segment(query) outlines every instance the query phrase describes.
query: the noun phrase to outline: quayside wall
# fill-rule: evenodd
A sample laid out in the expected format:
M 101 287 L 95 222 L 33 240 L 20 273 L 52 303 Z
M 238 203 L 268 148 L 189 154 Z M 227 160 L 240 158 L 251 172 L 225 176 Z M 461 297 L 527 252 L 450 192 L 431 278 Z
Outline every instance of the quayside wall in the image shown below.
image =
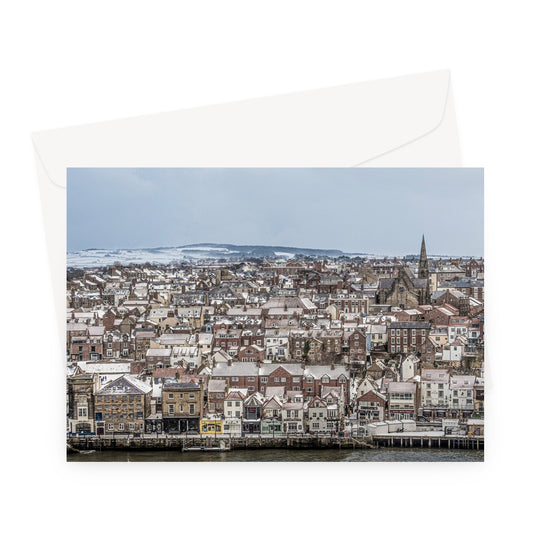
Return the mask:
M 228 451 L 234 449 L 274 448 L 281 449 L 325 449 L 329 448 L 348 449 L 381 448 L 435 448 L 480 450 L 484 448 L 484 438 L 479 438 L 442 436 L 434 437 L 404 437 L 396 435 L 384 435 L 357 438 L 347 437 L 302 435 L 304 436 L 279 436 L 220 437 L 180 436 L 140 437 L 114 437 L 106 436 L 68 437 L 67 442 L 67 451 L 74 453 L 87 450 L 123 450 L 127 449 L 144 450 L 152 450 L 173 449 L 183 451 L 190 449 L 210 451 Z

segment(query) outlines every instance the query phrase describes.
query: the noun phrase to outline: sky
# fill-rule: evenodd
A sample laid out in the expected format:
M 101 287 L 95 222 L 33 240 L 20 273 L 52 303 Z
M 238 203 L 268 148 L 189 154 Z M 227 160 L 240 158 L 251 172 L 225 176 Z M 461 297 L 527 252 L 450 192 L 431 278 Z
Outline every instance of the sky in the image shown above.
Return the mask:
M 419 254 L 421 238 L 424 233 L 428 255 L 483 256 L 483 169 L 475 168 L 431 169 L 355 168 L 314 169 L 310 168 L 213 169 L 183 168 L 170 169 L 88 168 L 70 168 L 67 179 L 67 248 L 69 252 L 92 248 L 109 249 L 177 246 L 200 243 L 267 245 L 338 249 L 348 253 L 362 252 L 389 255 Z

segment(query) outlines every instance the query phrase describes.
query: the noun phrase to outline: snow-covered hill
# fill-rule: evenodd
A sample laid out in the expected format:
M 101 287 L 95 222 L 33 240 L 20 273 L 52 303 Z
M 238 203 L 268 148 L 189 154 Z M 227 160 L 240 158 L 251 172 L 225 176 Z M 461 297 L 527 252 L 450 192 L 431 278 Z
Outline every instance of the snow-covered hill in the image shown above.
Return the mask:
M 298 255 L 322 257 L 338 257 L 343 255 L 352 256 L 370 257 L 372 255 L 363 253 L 349 254 L 334 249 L 328 250 L 307 248 L 249 245 L 239 245 L 203 243 L 176 247 L 168 247 L 133 249 L 119 249 L 115 250 L 97 249 L 90 249 L 67 253 L 67 267 L 89 267 L 110 265 L 116 262 L 123 264 L 152 263 L 166 264 L 188 260 L 211 259 L 240 259 L 265 257 L 291 259 Z

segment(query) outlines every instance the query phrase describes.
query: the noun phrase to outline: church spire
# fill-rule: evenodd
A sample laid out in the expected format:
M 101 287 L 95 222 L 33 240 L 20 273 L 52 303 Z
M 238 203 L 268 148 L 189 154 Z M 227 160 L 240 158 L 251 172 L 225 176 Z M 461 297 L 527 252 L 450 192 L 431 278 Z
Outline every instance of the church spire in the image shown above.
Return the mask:
M 419 263 L 418 274 L 418 278 L 425 279 L 429 279 L 429 269 L 427 256 L 426 252 L 425 239 L 423 234 L 420 254 Z

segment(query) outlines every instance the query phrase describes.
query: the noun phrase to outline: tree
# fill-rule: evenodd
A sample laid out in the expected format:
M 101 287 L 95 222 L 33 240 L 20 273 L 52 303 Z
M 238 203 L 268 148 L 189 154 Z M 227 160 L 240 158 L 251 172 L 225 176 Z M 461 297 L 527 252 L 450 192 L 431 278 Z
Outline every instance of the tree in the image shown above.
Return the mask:
M 308 358 L 308 354 L 310 349 L 310 345 L 309 341 L 305 341 L 304 348 L 304 352 L 303 356 L 306 360 Z

